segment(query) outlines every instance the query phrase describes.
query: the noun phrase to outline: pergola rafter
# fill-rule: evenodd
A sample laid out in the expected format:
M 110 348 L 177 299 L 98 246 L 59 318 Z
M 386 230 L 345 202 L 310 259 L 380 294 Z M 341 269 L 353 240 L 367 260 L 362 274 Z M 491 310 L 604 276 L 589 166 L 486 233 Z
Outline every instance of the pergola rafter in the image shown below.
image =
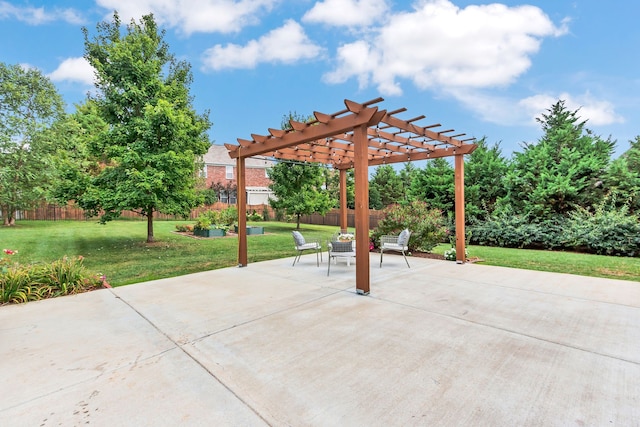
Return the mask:
M 247 266 L 246 223 L 246 207 L 244 193 L 244 159 L 258 155 L 271 157 L 277 160 L 326 164 L 340 170 L 340 186 L 346 186 L 346 170 L 353 168 L 355 172 L 356 212 L 356 247 L 368 247 L 368 167 L 378 165 L 455 156 L 456 218 L 456 246 L 459 262 L 464 262 L 464 189 L 463 156 L 472 152 L 477 146 L 471 142 L 474 138 L 459 139 L 464 133 L 451 134 L 455 129 L 438 130 L 440 123 L 421 126 L 415 123 L 425 119 L 424 115 L 403 119 L 395 116 L 406 111 L 403 107 L 389 112 L 373 106 L 384 99 L 378 98 L 364 103 L 344 100 L 346 108 L 332 114 L 314 112 L 314 120 L 307 123 L 290 120 L 291 128 L 286 130 L 269 128 L 267 135 L 251 134 L 251 140 L 238 138 L 238 145 L 225 144 L 231 157 L 237 159 L 238 168 L 239 244 L 239 266 Z M 369 293 L 369 259 L 367 251 L 357 251 L 356 256 L 356 287 L 359 293 Z M 341 228 L 346 228 L 346 188 L 340 188 Z

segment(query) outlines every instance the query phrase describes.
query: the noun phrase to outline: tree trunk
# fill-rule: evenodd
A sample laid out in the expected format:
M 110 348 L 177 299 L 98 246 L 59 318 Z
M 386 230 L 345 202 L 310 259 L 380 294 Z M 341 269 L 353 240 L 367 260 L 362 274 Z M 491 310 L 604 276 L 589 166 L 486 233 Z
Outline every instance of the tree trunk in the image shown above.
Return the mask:
M 147 243 L 152 243 L 154 242 L 153 221 L 153 215 L 154 211 L 153 208 L 151 208 L 147 210 Z
M 297 214 L 297 225 L 296 229 L 299 230 L 300 228 L 300 224 L 301 214 Z
M 2 208 L 3 218 L 3 225 L 6 226 L 15 226 L 15 209 L 11 207 L 7 206 L 3 206 Z

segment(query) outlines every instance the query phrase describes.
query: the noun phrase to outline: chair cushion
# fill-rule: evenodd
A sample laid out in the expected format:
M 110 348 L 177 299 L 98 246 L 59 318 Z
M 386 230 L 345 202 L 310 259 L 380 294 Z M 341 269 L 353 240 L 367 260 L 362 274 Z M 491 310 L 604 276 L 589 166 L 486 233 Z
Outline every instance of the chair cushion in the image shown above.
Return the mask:
M 296 246 L 301 246 L 305 245 L 306 242 L 305 239 L 300 232 L 296 231 L 292 231 L 292 233 Z
M 316 242 L 309 242 L 311 243 L 306 243 L 302 245 L 298 245 L 295 247 L 299 250 L 315 249 L 319 249 L 319 244 Z
M 410 237 L 410 233 L 408 229 L 404 229 L 399 235 L 397 244 L 400 246 L 407 246 Z

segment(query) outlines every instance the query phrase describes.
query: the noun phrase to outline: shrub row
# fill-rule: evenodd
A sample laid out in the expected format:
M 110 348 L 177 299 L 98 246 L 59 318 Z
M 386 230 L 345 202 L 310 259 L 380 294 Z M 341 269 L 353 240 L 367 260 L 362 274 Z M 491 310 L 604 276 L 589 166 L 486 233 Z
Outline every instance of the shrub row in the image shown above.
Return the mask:
M 494 216 L 481 223 L 474 224 L 469 227 L 472 235 L 471 242 L 479 245 L 521 248 L 563 249 L 605 255 L 640 256 L 640 222 L 636 216 L 630 215 L 627 208 L 606 208 L 601 206 L 595 212 L 579 209 L 567 216 L 559 216 L 541 221 L 522 215 L 505 212 Z

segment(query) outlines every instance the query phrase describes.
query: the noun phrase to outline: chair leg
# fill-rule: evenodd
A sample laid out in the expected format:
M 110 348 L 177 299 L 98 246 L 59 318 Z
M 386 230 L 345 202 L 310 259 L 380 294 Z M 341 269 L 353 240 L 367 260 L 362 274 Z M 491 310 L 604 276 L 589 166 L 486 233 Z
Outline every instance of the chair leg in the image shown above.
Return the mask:
M 319 268 L 319 252 L 317 248 L 316 249 L 316 255 L 317 265 Z
M 331 257 L 328 253 L 328 265 L 327 276 L 329 276 L 330 270 L 331 261 Z
M 380 268 L 382 267 L 383 255 L 383 250 L 381 247 L 380 254 Z
M 299 250 L 298 252 L 294 258 L 292 266 L 295 266 L 296 261 L 299 259 L 301 253 Z
M 407 263 L 408 268 L 410 268 L 410 266 L 406 257 L 405 252 L 403 249 L 402 253 L 406 263 Z

